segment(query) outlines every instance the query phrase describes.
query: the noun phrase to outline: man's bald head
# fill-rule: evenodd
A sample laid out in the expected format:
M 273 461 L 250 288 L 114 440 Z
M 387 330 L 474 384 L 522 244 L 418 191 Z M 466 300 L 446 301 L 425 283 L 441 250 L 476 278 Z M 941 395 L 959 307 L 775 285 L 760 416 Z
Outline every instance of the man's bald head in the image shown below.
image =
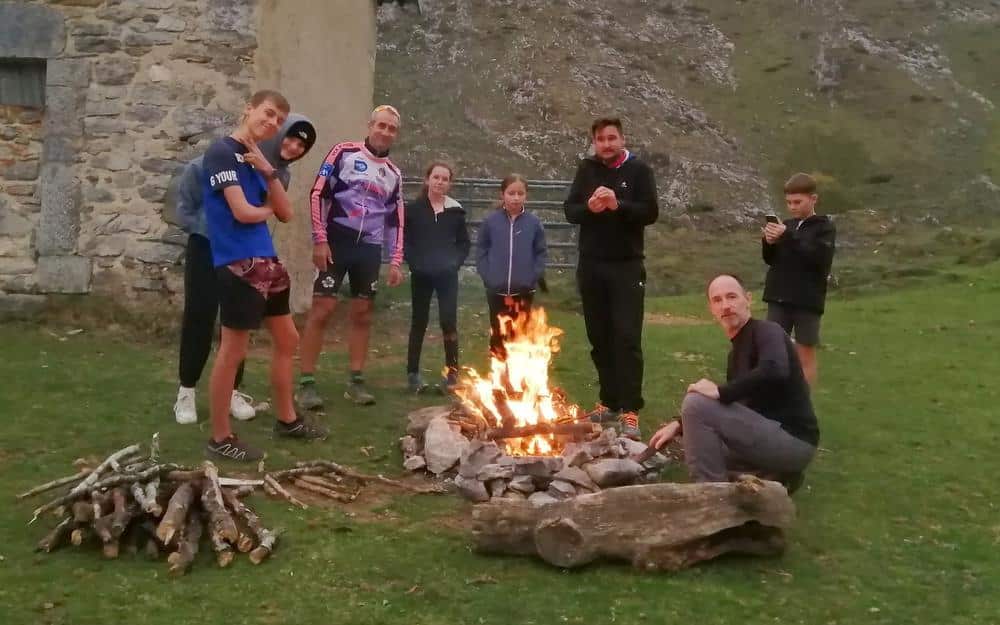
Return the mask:
M 711 280 L 707 285 L 706 292 L 710 310 L 717 321 L 731 338 L 737 334 L 749 320 L 751 316 L 750 308 L 751 296 L 739 278 L 730 274 L 720 274 Z

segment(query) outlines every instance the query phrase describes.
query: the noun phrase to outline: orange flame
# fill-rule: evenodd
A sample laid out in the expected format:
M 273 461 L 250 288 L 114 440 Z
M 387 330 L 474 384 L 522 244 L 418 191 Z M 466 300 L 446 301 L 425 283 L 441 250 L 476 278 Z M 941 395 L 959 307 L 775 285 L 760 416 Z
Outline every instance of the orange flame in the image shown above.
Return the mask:
M 520 427 L 577 419 L 578 406 L 567 405 L 561 392 L 557 388 L 554 393 L 549 387 L 548 371 L 553 355 L 559 351 L 558 337 L 564 333 L 561 329 L 548 325 L 545 310 L 539 307 L 518 314 L 516 318 L 501 316 L 500 325 L 503 338 L 504 355 L 491 354 L 489 375 L 485 378 L 469 366 L 463 369 L 466 379 L 455 392 L 467 410 L 484 418 L 493 427 Z M 510 455 L 554 455 L 561 451 L 554 435 L 548 434 L 506 440 L 506 452 Z

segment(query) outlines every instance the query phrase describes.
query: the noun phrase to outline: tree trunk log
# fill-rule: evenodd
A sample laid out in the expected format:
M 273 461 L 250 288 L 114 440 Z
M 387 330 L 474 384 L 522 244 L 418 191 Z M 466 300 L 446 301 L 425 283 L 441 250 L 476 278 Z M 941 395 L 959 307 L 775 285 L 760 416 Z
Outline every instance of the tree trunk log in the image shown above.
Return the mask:
M 213 543 L 223 541 L 235 544 L 240 537 L 235 523 L 226 508 L 222 497 L 217 468 L 211 461 L 204 461 L 203 470 L 205 477 L 203 481 L 201 499 L 202 506 L 209 516 L 210 520 L 209 529 Z
M 183 527 L 189 509 L 195 494 L 193 484 L 189 481 L 180 485 L 171 498 L 161 521 L 156 530 L 156 535 L 162 544 L 169 545 Z
M 496 440 L 527 437 L 537 435 L 550 435 L 580 436 L 601 431 L 595 423 L 550 423 L 544 422 L 532 425 L 505 427 L 488 430 L 485 435 L 486 440 Z
M 771 555 L 781 554 L 785 547 L 783 530 L 792 524 L 795 513 L 794 505 L 780 483 L 742 477 L 736 483 L 654 484 L 613 488 L 542 506 L 520 501 L 479 504 L 474 509 L 473 541 L 477 550 L 487 553 L 537 555 L 550 564 L 567 568 L 578 567 L 601 558 L 625 560 L 642 570 L 678 570 L 729 552 Z
M 43 551 L 48 553 L 60 546 L 66 536 L 70 534 L 71 530 L 74 528 L 75 522 L 72 516 L 69 516 L 64 519 L 52 530 L 44 537 L 40 540 L 35 551 Z
M 203 526 L 198 509 L 191 508 L 188 512 L 184 528 L 178 541 L 178 550 L 168 555 L 169 575 L 184 575 L 193 561 L 199 550 L 199 544 L 203 531 Z
M 272 552 L 277 537 L 274 532 L 263 526 L 258 516 L 232 493 L 223 490 L 223 496 L 226 503 L 237 517 L 239 517 L 256 539 L 258 547 L 254 548 L 252 538 L 243 535 L 238 544 L 238 549 L 242 552 L 250 551 L 250 559 L 255 564 L 259 564 Z

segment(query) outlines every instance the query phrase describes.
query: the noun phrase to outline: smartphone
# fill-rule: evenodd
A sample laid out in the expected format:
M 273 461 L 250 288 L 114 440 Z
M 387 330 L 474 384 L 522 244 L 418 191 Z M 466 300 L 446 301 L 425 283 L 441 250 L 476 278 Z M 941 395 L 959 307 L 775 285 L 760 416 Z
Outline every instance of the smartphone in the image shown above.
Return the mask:
M 780 223 L 780 220 L 778 216 L 773 214 L 769 214 L 765 216 L 766 222 L 767 223 L 772 223 L 776 224 Z

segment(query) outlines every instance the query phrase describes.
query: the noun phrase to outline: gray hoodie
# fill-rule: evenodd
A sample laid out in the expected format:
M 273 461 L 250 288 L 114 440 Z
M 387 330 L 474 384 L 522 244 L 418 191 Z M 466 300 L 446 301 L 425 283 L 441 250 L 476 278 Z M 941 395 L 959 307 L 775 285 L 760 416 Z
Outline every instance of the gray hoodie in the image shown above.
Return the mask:
M 187 233 L 200 235 L 207 238 L 207 225 L 203 208 L 204 179 L 203 170 L 203 156 L 199 156 L 188 163 L 181 172 L 177 188 L 175 209 L 178 224 Z M 277 170 L 279 179 L 287 191 L 290 181 L 289 165 L 295 161 L 285 161 L 280 155 L 281 141 L 288 135 L 297 136 L 305 141 L 306 147 L 303 157 L 309 151 L 315 142 L 316 132 L 312 122 L 303 115 L 291 113 L 275 137 L 259 144 L 260 151 Z

